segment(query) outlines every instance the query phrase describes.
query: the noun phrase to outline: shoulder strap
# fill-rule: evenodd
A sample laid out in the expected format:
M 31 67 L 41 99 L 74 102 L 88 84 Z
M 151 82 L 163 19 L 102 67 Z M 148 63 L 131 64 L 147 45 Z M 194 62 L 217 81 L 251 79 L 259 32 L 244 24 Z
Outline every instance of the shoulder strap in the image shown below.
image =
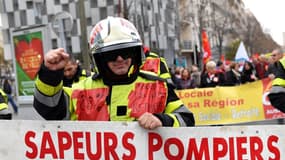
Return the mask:
M 140 70 L 139 74 L 140 76 L 150 80 L 157 80 L 166 82 L 166 80 L 162 78 L 161 78 L 155 74 L 151 72 L 147 71 L 144 71 Z

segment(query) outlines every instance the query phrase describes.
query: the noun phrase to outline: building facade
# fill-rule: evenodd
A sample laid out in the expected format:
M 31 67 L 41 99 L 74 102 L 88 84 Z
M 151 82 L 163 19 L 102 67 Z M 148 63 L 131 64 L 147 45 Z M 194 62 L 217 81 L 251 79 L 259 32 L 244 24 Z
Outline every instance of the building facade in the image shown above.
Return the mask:
M 200 64 L 203 54 L 201 38 L 201 31 L 206 30 L 212 49 L 213 58 L 218 59 L 225 51 L 230 44 L 236 39 L 244 40 L 246 44 L 254 44 L 251 50 L 255 51 L 257 47 L 264 46 L 264 44 L 254 42 L 254 32 L 249 32 L 249 30 L 255 31 L 259 25 L 256 20 L 252 21 L 252 14 L 245 11 L 244 5 L 241 0 L 221 0 L 217 1 L 213 0 L 0 0 L 0 10 L 2 22 L 2 31 L 5 56 L 8 60 L 12 58 L 13 50 L 11 35 L 14 31 L 36 26 L 43 25 L 47 27 L 47 34 L 45 46 L 52 48 L 66 46 L 66 50 L 82 60 L 88 62 L 84 58 L 89 57 L 87 42 L 92 27 L 100 20 L 109 16 L 118 16 L 127 18 L 134 23 L 142 37 L 144 44 L 148 46 L 154 51 L 165 57 L 170 67 L 174 64 L 175 58 L 179 58 L 186 59 L 188 66 L 192 64 Z M 62 36 L 54 31 L 56 26 L 53 22 L 55 21 L 57 15 L 64 12 L 68 13 L 72 21 L 64 26 L 72 28 Z
M 222 57 L 227 57 L 226 54 L 231 52 L 232 48 L 229 47 L 236 41 L 243 41 L 245 44 L 249 53 L 263 53 L 278 46 L 268 34 L 264 33 L 260 24 L 252 13 L 245 9 L 244 3 L 240 0 L 180 0 L 179 7 L 180 21 L 181 31 L 180 29 L 181 47 L 181 55 L 187 58 L 188 64 L 197 64 L 202 66 L 201 61 L 203 54 L 203 48 L 201 40 L 201 34 L 202 30 L 206 31 L 211 46 L 212 58 L 217 61 Z
M 64 41 L 67 51 L 80 58 L 82 55 L 87 53 L 82 53 L 88 44 L 81 40 L 86 37 L 88 40 L 89 33 L 94 25 L 100 20 L 109 16 L 118 16 L 127 18 L 135 24 L 139 31 L 145 44 L 166 58 L 168 63 L 172 65 L 174 56 L 179 51 L 179 38 L 177 38 L 177 22 L 178 20 L 176 12 L 177 1 L 173 0 L 97 0 L 25 0 L 0 0 L 1 5 L 0 10 L 2 21 L 2 29 L 4 49 L 5 54 L 8 54 L 7 59 L 12 58 L 13 49 L 11 37 L 11 34 L 16 30 L 42 25 L 47 27 L 47 41 L 45 45 L 51 48 L 61 47 L 63 39 L 55 30 L 55 26 L 53 23 L 57 14 L 64 12 L 71 16 L 71 22 L 70 22 L 64 26 L 72 29 L 64 32 Z M 83 3 L 84 7 L 78 7 Z M 83 21 L 86 25 L 82 25 Z M 73 25 L 71 27 L 67 25 Z M 87 32 L 83 34 L 82 32 Z

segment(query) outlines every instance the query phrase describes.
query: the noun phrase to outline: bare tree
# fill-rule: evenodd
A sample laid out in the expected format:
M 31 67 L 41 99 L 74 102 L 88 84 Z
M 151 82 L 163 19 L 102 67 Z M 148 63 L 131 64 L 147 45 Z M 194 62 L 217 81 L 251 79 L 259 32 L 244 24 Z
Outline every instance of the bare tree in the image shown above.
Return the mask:
M 248 19 L 249 19 L 247 24 L 247 29 L 244 33 L 244 41 L 250 53 L 266 53 L 271 51 L 275 48 L 280 47 L 272 38 L 269 34 L 265 33 L 264 32 L 260 24 L 255 17 L 253 17 L 249 16 Z
M 198 34 L 200 38 L 198 39 L 200 39 L 199 44 L 199 46 L 202 46 L 202 41 L 201 34 L 202 36 L 202 31 L 209 26 L 209 14 L 210 14 L 207 9 L 208 5 L 209 7 L 210 1 L 211 0 L 198 0 L 198 3 L 196 7 L 197 7 L 197 15 L 196 13 L 198 20 L 198 24 L 196 24 L 198 27 Z M 195 24 L 195 17 L 193 17 L 194 21 L 193 21 Z
M 212 9 L 211 20 L 212 23 L 211 23 L 213 30 L 212 37 L 213 35 L 214 40 L 216 40 L 216 43 L 214 44 L 218 51 L 219 59 L 220 59 L 223 53 L 223 43 L 226 35 L 232 31 L 233 20 L 234 20 L 233 16 L 231 13 L 231 7 L 229 2 L 227 1 L 223 1 L 223 6 L 216 4 L 216 2 L 213 2 L 211 5 Z
M 202 31 L 209 26 L 209 13 L 208 9 L 211 0 L 190 0 L 190 2 L 193 6 L 193 10 L 187 15 L 187 19 L 189 16 L 190 20 L 197 29 L 198 38 L 199 40 L 198 44 L 200 48 L 198 50 L 202 51 L 202 49 L 201 49 L 203 44 L 202 43 Z M 202 60 L 203 54 L 198 54 L 198 60 L 200 60 L 201 61 L 197 63 L 202 67 Z

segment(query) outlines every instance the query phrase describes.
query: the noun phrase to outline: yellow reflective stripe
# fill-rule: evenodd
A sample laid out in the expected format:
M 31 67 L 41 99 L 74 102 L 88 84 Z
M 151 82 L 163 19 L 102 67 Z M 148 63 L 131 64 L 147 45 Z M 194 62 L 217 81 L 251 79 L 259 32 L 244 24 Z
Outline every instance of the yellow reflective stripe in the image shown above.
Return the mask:
M 274 78 L 272 85 L 276 85 L 285 87 L 285 80 L 281 78 L 276 78 L 275 80 Z
M 57 86 L 56 87 L 46 84 L 39 79 L 37 79 L 35 83 L 35 86 L 36 84 L 38 90 L 42 93 L 48 96 L 51 96 L 58 92 L 62 87 L 63 83 L 61 80 L 61 83 Z
M 157 76 L 155 77 L 159 76 L 155 73 L 150 71 L 143 70 L 140 70 L 141 73 L 148 74 L 153 76 Z
M 160 57 L 160 61 L 164 64 L 167 70 L 168 71 L 169 71 L 167 63 L 165 59 L 166 58 Z
M 155 53 L 151 52 L 148 54 L 153 57 L 159 57 L 159 55 Z
M 173 127 L 179 127 L 180 125 L 179 121 L 178 120 L 175 115 L 171 114 L 166 114 L 169 116 L 174 120 Z
M 0 106 L 0 110 L 7 109 L 8 107 L 9 106 L 5 103 L 1 103 Z
M 74 121 L 78 119 L 77 114 L 76 116 L 75 112 L 72 112 L 70 120 L 73 120 Z
M 167 65 L 167 63 L 165 59 L 161 57 L 160 58 L 161 62 L 165 64 L 166 67 Z M 167 67 L 167 69 L 168 69 L 168 68 Z
M 172 76 L 168 73 L 163 73 L 158 76 L 164 79 L 172 78 L 170 77 Z
M 87 75 L 86 70 L 82 70 L 82 73 L 80 73 L 84 76 L 86 76 Z
M 171 113 L 175 111 L 177 109 L 182 105 L 183 105 L 183 102 L 180 100 L 175 100 L 177 101 L 169 102 L 165 110 L 165 113 Z
M 0 92 L 2 96 L 3 97 L 5 102 L 8 103 L 8 98 L 5 92 L 1 89 L 0 88 Z
M 64 92 L 70 97 L 71 97 L 72 89 L 73 88 L 67 87 L 63 87 Z

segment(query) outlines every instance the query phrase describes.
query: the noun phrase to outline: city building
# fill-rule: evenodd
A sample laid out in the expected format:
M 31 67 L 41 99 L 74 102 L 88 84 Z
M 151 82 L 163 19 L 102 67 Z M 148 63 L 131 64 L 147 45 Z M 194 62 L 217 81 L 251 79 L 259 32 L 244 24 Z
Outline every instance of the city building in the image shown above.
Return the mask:
M 84 57 L 88 57 L 86 40 L 85 41 L 81 40 L 89 37 L 89 33 L 94 25 L 100 20 L 108 16 L 121 16 L 129 19 L 135 24 L 142 36 L 142 38 L 145 44 L 158 53 L 166 58 L 168 63 L 172 64 L 174 60 L 174 56 L 179 50 L 179 40 L 177 37 L 177 28 L 178 20 L 176 12 L 177 1 L 173 0 L 99 0 L 101 1 L 87 0 L 82 1 L 76 0 L 0 0 L 1 5 L 0 10 L 3 25 L 2 28 L 4 48 L 5 54 L 9 54 L 8 59 L 11 59 L 13 51 L 12 38 L 13 32 L 20 30 L 41 26 L 47 27 L 45 41 L 45 45 L 49 49 L 59 47 L 65 47 L 67 51 L 75 55 L 84 62 Z M 63 27 L 60 23 L 63 18 Z M 62 33 L 60 29 L 64 30 L 64 36 Z
M 179 3 L 180 33 L 181 51 L 179 56 L 185 57 L 187 60 L 187 64 L 197 64 L 202 66 L 201 60 L 203 56 L 202 31 L 205 31 L 208 37 L 210 43 L 212 58 L 217 61 L 223 57 L 233 57 L 233 55 L 231 46 L 238 41 L 243 41 L 250 55 L 253 53 L 266 53 L 273 48 L 278 47 L 278 44 L 273 40 L 269 34 L 265 33 L 260 24 L 253 14 L 249 11 L 245 9 L 244 3 L 240 0 L 218 0 L 220 1 L 212 0 L 180 0 Z
M 12 40 L 13 34 L 19 31 L 28 30 L 29 28 L 42 27 L 46 27 L 46 33 L 43 38 L 45 42 L 44 49 L 47 50 L 51 48 L 62 47 L 66 48 L 67 52 L 74 54 L 87 67 L 90 62 L 90 55 L 88 49 L 88 39 L 89 33 L 94 25 L 100 20 L 108 16 L 119 16 L 127 18 L 134 23 L 142 37 L 144 44 L 148 46 L 154 51 L 165 57 L 170 67 L 173 67 L 175 60 L 185 60 L 187 66 L 194 64 L 201 65 L 201 61 L 203 54 L 203 49 L 201 37 L 201 31 L 205 30 L 208 36 L 211 47 L 213 59 L 218 59 L 226 54 L 229 46 L 237 39 L 243 40 L 248 47 L 247 48 L 253 52 L 261 52 L 274 45 L 268 37 L 262 37 L 258 39 L 268 39 L 268 41 L 261 43 L 254 42 L 253 35 L 258 35 L 263 33 L 255 31 L 260 31 L 260 25 L 252 14 L 245 10 L 244 3 L 240 0 L 221 0 L 217 1 L 213 0 L 102 0 L 98 1 L 92 0 L 0 0 L 0 10 L 2 22 L 3 46 L 6 59 L 11 59 L 14 52 Z M 264 48 L 256 48 L 264 46 Z

